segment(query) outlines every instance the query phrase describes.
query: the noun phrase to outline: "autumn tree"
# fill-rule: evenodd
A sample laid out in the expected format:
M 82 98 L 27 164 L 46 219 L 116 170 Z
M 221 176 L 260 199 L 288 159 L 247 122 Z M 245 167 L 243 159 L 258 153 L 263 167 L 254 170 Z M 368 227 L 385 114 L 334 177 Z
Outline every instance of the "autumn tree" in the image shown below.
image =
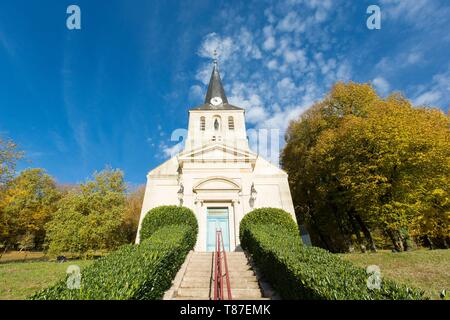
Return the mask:
M 282 155 L 282 166 L 288 171 L 295 204 L 300 221 L 304 220 L 319 244 L 333 251 L 346 251 L 354 235 L 361 247 L 369 246 L 372 250 L 376 249 L 372 234 L 373 230 L 380 230 L 390 239 L 397 250 L 406 250 L 410 236 L 422 236 L 431 223 L 434 237 L 443 237 L 448 227 L 448 213 L 446 218 L 448 186 L 450 150 L 449 139 L 449 118 L 438 110 L 414 107 L 400 95 L 394 94 L 385 99 L 380 98 L 369 85 L 349 84 L 338 83 L 324 100 L 316 104 L 298 120 L 291 123 L 286 135 L 287 143 Z
M 130 192 L 127 196 L 125 211 L 124 213 L 122 229 L 128 242 L 132 244 L 135 240 L 139 222 L 140 215 L 144 197 L 145 189 L 145 185 L 141 185 Z
M 0 233 L 1 241 L 11 246 L 16 245 L 25 241 L 28 247 L 40 247 L 44 241 L 45 233 L 44 225 L 49 221 L 53 212 L 56 211 L 57 203 L 60 198 L 60 193 L 57 191 L 55 181 L 42 169 L 28 169 L 23 171 L 16 177 L 7 183 L 0 201 L 1 212 L 0 215 Z
M 4 210 L 3 205 L 4 192 L 6 188 L 6 183 L 14 176 L 16 164 L 17 162 L 23 155 L 18 149 L 16 144 L 12 141 L 3 139 L 0 135 L 0 246 L 6 251 L 10 245 L 6 240 L 8 234 L 9 234 L 7 221 Z
M 17 161 L 23 157 L 23 152 L 18 149 L 17 144 L 10 140 L 5 140 L 0 137 L 0 189 L 3 188 L 7 181 L 13 178 L 15 171 Z
M 57 253 L 70 252 L 82 254 L 89 254 L 97 250 L 107 250 L 112 249 L 125 242 L 126 235 L 121 228 L 123 224 L 126 205 L 125 185 L 122 171 L 108 168 L 95 174 L 92 180 L 80 185 L 80 188 L 70 190 L 67 194 L 59 203 L 58 209 L 53 216 L 52 220 L 46 225 L 47 237 L 50 253 Z

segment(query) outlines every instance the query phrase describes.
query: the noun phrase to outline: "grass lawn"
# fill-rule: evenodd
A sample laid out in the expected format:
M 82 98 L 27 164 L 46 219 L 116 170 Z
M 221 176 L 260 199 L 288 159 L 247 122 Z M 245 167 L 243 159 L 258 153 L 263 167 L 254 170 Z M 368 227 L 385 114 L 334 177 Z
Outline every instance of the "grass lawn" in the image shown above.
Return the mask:
M 393 253 L 389 251 L 381 251 L 377 253 L 364 253 L 340 254 L 341 257 L 352 262 L 357 265 L 365 268 L 370 265 L 378 265 L 381 271 L 382 277 L 390 278 L 399 282 L 425 290 L 432 299 L 439 299 L 439 294 L 444 288 L 447 292 L 447 300 L 450 293 L 450 250 L 430 250 L 422 249 L 416 251 L 397 253 Z
M 94 260 L 75 260 L 63 263 L 58 263 L 54 261 L 16 262 L 6 262 L 0 263 L 0 300 L 21 299 L 25 299 L 33 293 L 54 283 L 65 276 L 65 272 L 69 265 L 78 265 L 81 269 L 90 264 Z
M 42 252 L 38 252 L 18 251 L 9 251 L 6 253 L 2 254 L 0 253 L 1 257 L 0 258 L 0 263 L 11 262 L 20 262 L 41 261 L 45 261 L 49 260 L 47 256 Z

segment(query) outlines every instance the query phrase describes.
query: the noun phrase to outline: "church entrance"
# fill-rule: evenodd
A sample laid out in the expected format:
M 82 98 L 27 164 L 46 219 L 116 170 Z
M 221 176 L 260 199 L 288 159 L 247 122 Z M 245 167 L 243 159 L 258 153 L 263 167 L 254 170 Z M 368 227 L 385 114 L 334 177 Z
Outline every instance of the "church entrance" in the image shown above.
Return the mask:
M 221 228 L 224 244 L 225 250 L 230 251 L 229 221 L 229 211 L 228 207 L 207 207 L 207 242 L 206 247 L 207 251 L 214 251 L 216 243 L 216 230 Z

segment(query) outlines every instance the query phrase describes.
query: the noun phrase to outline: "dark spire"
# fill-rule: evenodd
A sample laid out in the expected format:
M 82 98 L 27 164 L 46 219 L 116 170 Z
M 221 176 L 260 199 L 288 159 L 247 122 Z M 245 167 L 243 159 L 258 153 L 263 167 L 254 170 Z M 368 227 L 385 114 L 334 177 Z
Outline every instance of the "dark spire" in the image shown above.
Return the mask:
M 218 69 L 217 54 L 216 49 L 214 52 L 214 64 L 204 104 L 196 107 L 190 110 L 243 110 L 242 108 L 234 106 L 229 104 L 226 96 L 223 87 Z M 212 104 L 211 99 L 215 97 L 220 97 L 222 101 L 216 105 L 216 103 Z
M 217 59 L 214 59 L 214 65 L 209 84 L 207 92 L 205 99 L 205 104 L 210 104 L 211 99 L 214 97 L 220 97 L 222 100 L 223 104 L 227 104 L 228 102 L 227 98 L 225 94 L 218 69 Z

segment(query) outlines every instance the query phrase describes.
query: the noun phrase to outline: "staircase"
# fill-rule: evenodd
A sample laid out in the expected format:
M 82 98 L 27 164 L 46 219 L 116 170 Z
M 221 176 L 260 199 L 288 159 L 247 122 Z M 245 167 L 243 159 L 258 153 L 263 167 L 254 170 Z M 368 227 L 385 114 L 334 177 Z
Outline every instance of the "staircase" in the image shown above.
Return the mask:
M 191 252 L 176 277 L 173 286 L 165 295 L 165 299 L 190 300 L 208 300 L 213 299 L 213 290 L 214 286 L 213 279 L 213 253 L 207 252 Z M 230 279 L 231 291 L 233 300 L 250 300 L 263 299 L 259 284 L 256 275 L 249 264 L 244 252 L 227 252 L 227 260 Z

